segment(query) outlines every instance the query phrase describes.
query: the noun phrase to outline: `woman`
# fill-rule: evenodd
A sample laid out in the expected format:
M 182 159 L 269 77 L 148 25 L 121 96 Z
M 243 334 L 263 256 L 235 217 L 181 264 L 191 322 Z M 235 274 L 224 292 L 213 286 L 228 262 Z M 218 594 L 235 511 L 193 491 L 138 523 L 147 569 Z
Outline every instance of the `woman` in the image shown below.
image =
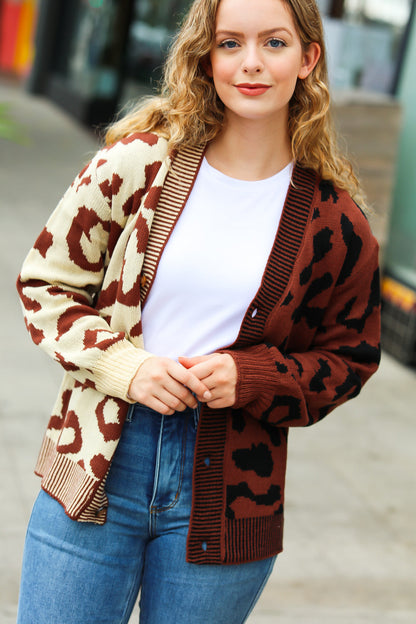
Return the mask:
M 350 165 L 337 152 L 328 114 L 329 101 L 321 20 L 314 2 L 299 0 L 195 0 L 169 55 L 162 97 L 151 99 L 109 129 L 106 146 L 75 179 L 26 259 L 18 283 L 31 338 L 61 363 L 66 372 L 36 466 L 43 488 L 34 508 L 26 540 L 18 623 L 127 623 L 139 590 L 141 623 L 240 623 L 246 620 L 270 574 L 277 554 L 282 550 L 284 488 L 288 427 L 314 424 L 341 403 L 357 395 L 379 362 L 379 308 L 377 246 L 366 220 L 353 200 L 360 193 Z

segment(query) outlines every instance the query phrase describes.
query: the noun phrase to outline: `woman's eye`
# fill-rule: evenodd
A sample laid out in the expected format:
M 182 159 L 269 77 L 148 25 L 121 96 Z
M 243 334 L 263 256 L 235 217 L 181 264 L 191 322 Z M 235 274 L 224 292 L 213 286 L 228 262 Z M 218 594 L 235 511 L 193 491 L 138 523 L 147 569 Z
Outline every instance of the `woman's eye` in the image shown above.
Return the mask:
M 237 47 L 238 47 L 238 45 L 236 41 L 232 40 L 228 40 L 221 42 L 219 45 L 220 48 L 233 49 Z
M 268 41 L 268 45 L 273 48 L 277 48 L 284 47 L 285 45 L 285 43 L 281 40 L 273 38 Z

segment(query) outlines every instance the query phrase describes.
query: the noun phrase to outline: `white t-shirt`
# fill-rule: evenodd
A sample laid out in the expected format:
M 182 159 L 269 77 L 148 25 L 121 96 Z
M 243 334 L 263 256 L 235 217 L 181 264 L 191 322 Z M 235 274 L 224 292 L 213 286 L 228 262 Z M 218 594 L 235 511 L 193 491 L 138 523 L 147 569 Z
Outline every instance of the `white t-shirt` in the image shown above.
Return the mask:
M 144 344 L 146 350 L 156 355 L 170 357 L 204 355 L 233 343 L 237 337 L 246 311 L 258 291 L 273 244 L 293 171 L 293 162 L 273 177 L 258 181 L 236 180 L 211 167 L 204 158 L 187 202 L 162 254 L 154 281 L 142 313 Z

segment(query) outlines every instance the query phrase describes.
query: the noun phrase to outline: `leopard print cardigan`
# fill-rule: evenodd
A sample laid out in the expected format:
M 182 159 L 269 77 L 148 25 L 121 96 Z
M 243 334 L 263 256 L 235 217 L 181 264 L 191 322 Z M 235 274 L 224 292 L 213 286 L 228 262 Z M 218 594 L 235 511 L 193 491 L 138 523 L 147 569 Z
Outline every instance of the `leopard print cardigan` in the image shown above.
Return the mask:
M 201 409 L 195 454 L 193 503 L 187 548 L 187 561 L 202 564 L 240 563 L 270 556 L 282 551 L 284 496 L 288 427 L 315 424 L 337 406 L 356 395 L 379 364 L 380 309 L 379 300 L 378 247 L 364 215 L 347 194 L 318 178 L 314 172 L 295 165 L 292 181 L 269 259 L 258 291 L 244 317 L 237 340 L 226 350 L 235 360 L 238 376 L 235 406 L 228 409 Z M 65 374 L 40 451 L 36 471 L 42 478 L 42 487 L 62 504 L 68 516 L 75 520 L 104 524 L 107 512 L 105 482 L 129 407 L 128 388 L 137 368 L 151 355 L 144 350 L 140 309 L 150 289 L 163 248 L 185 204 L 205 151 L 202 147 L 169 154 L 165 140 L 153 134 L 135 134 L 99 151 L 68 189 L 24 262 L 17 285 L 31 339 L 62 365 Z M 255 233 L 255 212 L 253 208 L 253 237 Z

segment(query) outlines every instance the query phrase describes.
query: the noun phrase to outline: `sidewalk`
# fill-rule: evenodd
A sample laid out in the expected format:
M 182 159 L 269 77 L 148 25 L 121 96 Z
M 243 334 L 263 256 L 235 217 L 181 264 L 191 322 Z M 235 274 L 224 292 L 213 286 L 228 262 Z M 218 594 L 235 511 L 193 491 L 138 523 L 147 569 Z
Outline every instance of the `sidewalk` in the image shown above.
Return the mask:
M 291 431 L 286 508 L 285 551 L 278 559 L 274 572 L 249 623 L 257 624 L 415 624 L 416 617 L 416 371 L 405 368 L 384 354 L 379 373 L 370 380 L 359 398 L 340 408 L 321 423 L 311 428 Z M 32 473 L 41 439 L 61 376 L 60 368 L 32 345 L 25 330 L 14 286 L 23 259 L 63 192 L 97 147 L 96 139 L 46 100 L 29 96 L 0 77 L 0 102 L 11 102 L 11 114 L 22 126 L 29 140 L 28 145 L 15 145 L 0 139 L 1 283 L 2 303 L 0 381 L 0 489 L 1 505 L 0 528 L 0 624 L 13 624 L 15 620 L 20 564 L 26 525 L 40 482 Z

